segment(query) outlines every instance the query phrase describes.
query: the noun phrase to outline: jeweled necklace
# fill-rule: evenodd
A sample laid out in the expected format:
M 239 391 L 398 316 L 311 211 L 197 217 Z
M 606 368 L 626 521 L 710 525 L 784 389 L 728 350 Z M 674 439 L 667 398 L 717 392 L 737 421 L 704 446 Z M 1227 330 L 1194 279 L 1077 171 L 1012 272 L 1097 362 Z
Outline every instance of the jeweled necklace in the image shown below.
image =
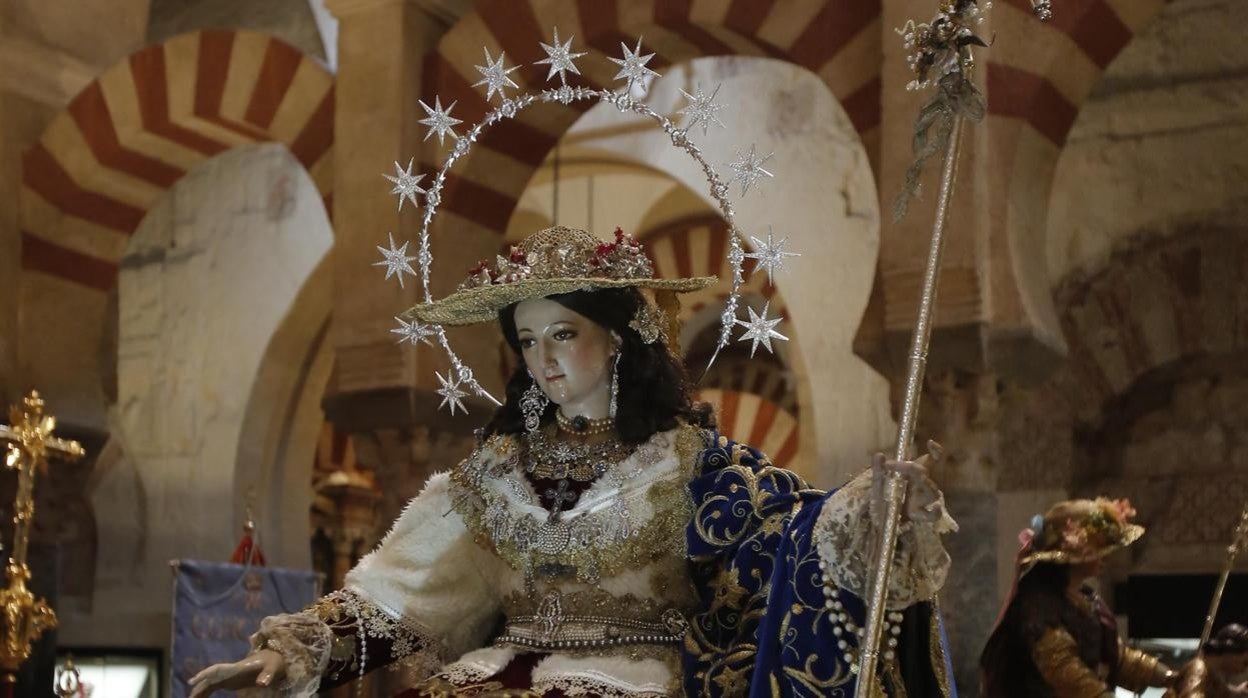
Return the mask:
M 523 456 L 524 469 L 532 478 L 553 480 L 568 479 L 578 482 L 590 482 L 604 474 L 612 466 L 622 461 L 632 454 L 636 447 L 613 439 L 591 444 L 580 444 L 562 440 L 552 439 L 541 431 L 526 435 L 527 449 Z
M 580 416 L 569 418 L 563 414 L 562 410 L 557 410 L 556 414 L 558 427 L 562 431 L 583 436 L 597 435 L 607 433 L 615 428 L 615 420 L 611 417 L 592 419 Z

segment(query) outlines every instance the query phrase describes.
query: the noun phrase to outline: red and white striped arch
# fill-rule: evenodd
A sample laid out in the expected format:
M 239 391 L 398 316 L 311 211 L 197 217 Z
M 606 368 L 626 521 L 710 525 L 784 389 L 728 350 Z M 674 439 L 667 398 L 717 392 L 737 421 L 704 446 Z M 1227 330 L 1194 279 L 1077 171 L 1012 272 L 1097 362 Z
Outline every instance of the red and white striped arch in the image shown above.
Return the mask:
M 429 103 L 437 94 L 444 105 L 458 101 L 454 115 L 468 123 L 478 122 L 488 110 L 483 91 L 470 86 L 480 78 L 473 66 L 482 64 L 482 46 L 506 52 L 508 64 L 523 66 L 510 76 L 525 90 L 545 87 L 547 67 L 534 62 L 546 57 L 538 42 L 549 42 L 552 27 L 558 26 L 561 38 L 575 36 L 575 47 L 592 52 L 577 62 L 582 75 L 571 77 L 575 85 L 610 86 L 619 67 L 606 59 L 620 54 L 620 41 L 632 45 L 643 36 L 643 51 L 656 53 L 649 66 L 656 69 L 702 56 L 733 55 L 771 57 L 796 63 L 820 76 L 849 116 L 875 162 L 880 114 L 881 21 L 879 0 L 736 0 L 710 3 L 693 0 L 483 0 L 442 38 L 437 52 L 427 58 L 423 90 Z M 461 167 L 446 179 L 442 209 L 457 227 L 473 226 L 502 235 L 517 201 L 533 174 L 562 135 L 592 104 L 582 103 L 566 106 L 554 104 L 531 108 L 488 129 Z
M 723 219 L 717 215 L 710 214 L 673 221 L 638 235 L 654 265 L 656 276 L 663 278 L 677 278 L 701 276 L 718 276 L 719 282 L 711 287 L 681 296 L 681 321 L 687 321 L 707 307 L 719 307 L 726 301 L 731 290 L 732 273 L 727 257 L 729 232 Z M 762 298 L 770 302 L 769 316 L 787 316 L 785 304 L 776 287 L 768 283 L 766 273 L 753 273 L 753 260 L 746 260 L 746 282 L 741 290 L 743 295 Z
M 997 37 L 996 47 L 988 53 L 987 76 L 988 111 L 992 115 L 1019 120 L 1038 136 L 1059 147 L 1063 144 L 1083 102 L 1107 67 L 1142 27 L 1160 11 L 1166 0 L 1069 0 L 1055 4 L 1054 19 L 1043 24 L 1032 17 L 1030 0 L 1003 0 L 994 9 L 992 20 Z
M 104 293 L 112 288 L 129 238 L 158 199 L 197 163 L 240 144 L 282 142 L 308 170 L 329 210 L 331 199 L 335 79 L 323 66 L 277 38 L 249 31 L 206 30 L 187 34 L 139 51 L 107 70 L 75 97 L 23 156 L 21 201 L 22 267 L 27 272 L 46 274 Z
M 764 452 L 777 467 L 789 467 L 798 451 L 799 443 L 798 421 L 794 416 L 764 397 L 751 393 L 732 390 L 708 389 L 699 391 L 698 399 L 710 403 L 714 408 L 719 421 L 718 430 L 733 440 L 749 445 Z
M 1165 0 L 1066 0 L 1054 4 L 1054 20 L 1045 24 L 1032 18 L 1030 0 L 1005 0 L 995 5 L 991 18 L 997 41 L 987 54 L 986 85 L 990 139 L 998 155 L 993 155 L 995 178 L 1003 184 L 999 194 L 989 197 L 993 218 L 1006 221 L 1005 236 L 1017 269 L 1034 266 L 1043 252 L 1047 210 L 1054 171 L 1066 139 L 1086 99 L 1112 61 L 1162 8 Z M 1033 302 L 1048 304 L 1050 292 L 1045 279 L 1020 279 L 1021 293 L 1033 296 Z

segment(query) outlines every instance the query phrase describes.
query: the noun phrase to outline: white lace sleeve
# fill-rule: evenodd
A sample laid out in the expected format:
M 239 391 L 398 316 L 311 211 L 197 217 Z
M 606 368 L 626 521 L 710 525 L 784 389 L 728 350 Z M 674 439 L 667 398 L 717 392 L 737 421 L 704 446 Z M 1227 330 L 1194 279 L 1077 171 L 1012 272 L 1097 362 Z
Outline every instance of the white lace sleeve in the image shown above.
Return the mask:
M 868 469 L 827 497 L 816 523 L 813 534 L 825 580 L 864 599 L 869 592 L 870 570 L 880 528 L 873 522 L 870 505 L 871 491 L 871 473 Z M 936 503 L 938 514 L 932 522 L 906 522 L 902 524 L 890 575 L 886 606 L 892 610 L 900 610 L 933 597 L 944 584 L 951 560 L 941 541 L 941 534 L 957 530 L 957 525 L 944 508 L 943 493 Z
M 298 613 L 272 616 L 263 619 L 259 629 L 250 639 L 253 652 L 262 649 L 270 649 L 282 655 L 285 665 L 285 677 L 273 687 L 273 691 L 284 698 L 303 698 L 315 695 L 319 687 L 321 677 L 328 665 L 332 648 L 333 633 L 328 625 L 312 613 L 306 611 Z

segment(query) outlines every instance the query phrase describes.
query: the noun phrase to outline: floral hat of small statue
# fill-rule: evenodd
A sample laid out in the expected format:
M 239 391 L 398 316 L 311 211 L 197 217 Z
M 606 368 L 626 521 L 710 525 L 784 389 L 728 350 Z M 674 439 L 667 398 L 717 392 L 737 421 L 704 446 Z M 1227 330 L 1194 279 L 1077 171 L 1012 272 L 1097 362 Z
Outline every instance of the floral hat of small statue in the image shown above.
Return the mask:
M 1028 567 L 1038 562 L 1051 562 L 1070 565 L 1088 562 L 1102 558 L 1137 541 L 1145 531 L 1144 527 L 1130 521 L 1137 514 L 1129 500 L 1102 498 L 1070 500 L 1054 504 L 1045 515 L 1034 517 L 1031 526 L 1020 533 L 1023 554 L 1019 562 L 1020 566 Z

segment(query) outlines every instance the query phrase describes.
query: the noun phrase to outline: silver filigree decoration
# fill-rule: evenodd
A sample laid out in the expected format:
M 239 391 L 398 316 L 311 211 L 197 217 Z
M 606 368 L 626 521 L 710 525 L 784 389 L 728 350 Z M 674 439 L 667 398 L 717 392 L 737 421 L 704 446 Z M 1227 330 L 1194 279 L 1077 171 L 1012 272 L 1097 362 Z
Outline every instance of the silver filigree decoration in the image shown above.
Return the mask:
M 488 48 L 483 48 L 486 66 L 474 66 L 483 75 L 483 79 L 473 84 L 473 87 L 487 85 L 487 101 L 491 99 L 496 91 L 502 99 L 506 99 L 505 89 L 509 88 L 518 89 L 518 85 L 507 76 L 512 72 L 518 70 L 520 66 L 514 66 L 510 68 L 505 68 L 505 52 L 500 51 L 500 56 L 496 62 L 492 59 Z
M 769 224 L 767 237 L 765 242 L 751 235 L 750 239 L 756 251 L 743 255 L 747 258 L 756 259 L 755 273 L 761 269 L 766 271 L 769 284 L 774 285 L 774 272 L 783 269 L 786 257 L 795 257 L 801 254 L 789 252 L 784 249 L 788 239 L 783 237 L 779 242 L 774 241 L 773 232 Z
M 760 158 L 757 154 L 755 145 L 751 145 L 748 155 L 738 152 L 738 159 L 728 165 L 733 172 L 733 180 L 741 185 L 741 196 L 744 197 L 751 187 L 764 177 L 769 178 L 775 177 L 772 173 L 762 167 L 774 156 L 774 152 Z
M 637 38 L 636 48 L 630 50 L 624 42 L 620 43 L 623 54 L 623 59 L 608 57 L 610 61 L 619 65 L 620 69 L 613 79 L 626 81 L 627 89 L 630 93 L 636 83 L 643 83 L 649 76 L 658 77 L 659 73 L 647 67 L 647 63 L 654 57 L 655 53 L 640 55 L 641 37 Z
M 401 212 L 404 200 L 410 200 L 414 207 L 420 207 L 415 194 L 424 194 L 425 190 L 418 185 L 424 174 L 416 175 L 412 173 L 414 158 L 410 160 L 405 171 L 396 160 L 394 164 L 396 172 L 394 176 L 383 174 L 382 176 L 390 181 L 395 185 L 390 193 L 398 196 L 398 208 Z
M 435 106 L 431 107 L 420 99 L 419 104 L 426 112 L 428 117 L 418 122 L 423 125 L 429 126 L 430 130 L 426 134 L 424 140 L 428 140 L 432 135 L 437 134 L 440 147 L 443 143 L 444 138 L 448 133 L 452 138 L 459 139 L 452 127 L 461 123 L 463 121 L 450 116 L 450 111 L 456 106 L 457 101 L 451 103 L 451 105 L 443 109 L 440 103 L 440 97 L 435 96 Z
M 717 85 L 709 96 L 704 93 L 700 86 L 695 85 L 695 90 L 693 96 L 683 90 L 679 90 L 690 104 L 676 113 L 686 115 L 687 119 L 685 128 L 690 129 L 701 124 L 704 137 L 707 133 L 710 125 L 714 124 L 726 129 L 725 125 L 716 115 L 725 106 L 716 104 L 714 100 L 721 86 Z
M 747 331 L 738 339 L 742 341 L 752 341 L 751 357 L 752 359 L 760 343 L 764 345 L 768 352 L 773 352 L 771 339 L 787 340 L 788 338 L 773 329 L 784 319 L 780 318 L 771 319 L 767 317 L 769 310 L 769 302 L 766 302 L 761 315 L 756 313 L 752 307 L 746 306 L 750 316 L 750 321 L 735 320 L 736 323 L 746 327 Z
M 561 44 L 559 38 L 557 26 L 553 30 L 553 46 L 540 42 L 541 48 L 547 53 L 547 58 L 536 61 L 536 64 L 549 64 L 549 71 L 546 79 L 548 83 L 557 73 L 561 85 L 566 85 L 566 72 L 580 75 L 578 68 L 574 65 L 574 59 L 584 56 L 585 52 L 572 53 L 571 46 L 574 37 L 569 37 L 567 41 Z
M 377 245 L 377 250 L 383 254 L 383 261 L 373 263 L 373 266 L 386 266 L 386 281 L 396 274 L 401 288 L 403 287 L 403 274 L 410 274 L 415 276 L 415 271 L 410 264 L 411 260 L 418 259 L 414 256 L 406 256 L 406 250 L 410 241 L 405 241 L 402 246 L 396 248 L 392 233 L 389 233 L 389 249 Z

